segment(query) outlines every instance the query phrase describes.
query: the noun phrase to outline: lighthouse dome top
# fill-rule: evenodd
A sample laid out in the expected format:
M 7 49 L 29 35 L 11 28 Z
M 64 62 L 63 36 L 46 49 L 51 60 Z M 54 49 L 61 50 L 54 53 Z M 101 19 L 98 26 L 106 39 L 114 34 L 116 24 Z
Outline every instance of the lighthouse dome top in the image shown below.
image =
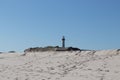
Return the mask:
M 65 37 L 63 36 L 62 40 L 65 40 Z

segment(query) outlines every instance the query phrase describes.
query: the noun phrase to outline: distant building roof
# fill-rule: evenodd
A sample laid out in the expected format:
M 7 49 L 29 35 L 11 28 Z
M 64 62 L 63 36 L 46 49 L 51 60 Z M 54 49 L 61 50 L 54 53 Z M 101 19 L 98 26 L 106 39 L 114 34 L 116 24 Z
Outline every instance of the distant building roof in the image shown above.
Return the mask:
M 61 48 L 57 48 L 56 51 L 67 51 L 67 48 L 59 47 Z

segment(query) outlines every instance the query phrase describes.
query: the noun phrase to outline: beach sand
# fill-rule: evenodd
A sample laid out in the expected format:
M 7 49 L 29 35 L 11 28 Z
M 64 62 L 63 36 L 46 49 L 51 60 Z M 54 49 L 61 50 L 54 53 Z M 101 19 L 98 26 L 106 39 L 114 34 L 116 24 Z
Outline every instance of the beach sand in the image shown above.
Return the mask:
M 116 50 L 108 50 L 90 51 L 70 51 L 72 52 L 64 51 L 59 52 L 53 51 L 45 52 L 27 53 L 24 57 L 22 54 L 18 53 L 4 53 L 0 54 L 0 80 L 119 80 L 120 78 L 120 52 L 117 48 Z

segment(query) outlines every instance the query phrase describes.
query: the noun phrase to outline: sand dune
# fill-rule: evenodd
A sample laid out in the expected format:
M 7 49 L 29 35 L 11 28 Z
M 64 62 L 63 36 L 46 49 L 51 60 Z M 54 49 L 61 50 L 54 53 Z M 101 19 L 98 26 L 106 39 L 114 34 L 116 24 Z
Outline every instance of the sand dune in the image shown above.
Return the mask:
M 60 52 L 45 52 L 29 53 L 28 52 L 26 56 L 22 56 L 21 54 L 14 53 L 0 54 L 0 80 L 119 80 L 120 78 L 120 60 L 119 62 L 120 56 L 120 52 L 117 48 L 116 50 L 110 50 L 92 51 L 82 51 L 66 52 L 68 51 Z

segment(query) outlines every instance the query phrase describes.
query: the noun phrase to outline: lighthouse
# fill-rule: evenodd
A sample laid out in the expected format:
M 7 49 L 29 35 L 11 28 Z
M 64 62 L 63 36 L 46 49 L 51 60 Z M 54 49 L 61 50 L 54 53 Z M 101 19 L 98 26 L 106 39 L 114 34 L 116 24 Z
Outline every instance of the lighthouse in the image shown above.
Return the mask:
M 65 48 L 65 37 L 63 35 L 62 42 L 62 48 Z

